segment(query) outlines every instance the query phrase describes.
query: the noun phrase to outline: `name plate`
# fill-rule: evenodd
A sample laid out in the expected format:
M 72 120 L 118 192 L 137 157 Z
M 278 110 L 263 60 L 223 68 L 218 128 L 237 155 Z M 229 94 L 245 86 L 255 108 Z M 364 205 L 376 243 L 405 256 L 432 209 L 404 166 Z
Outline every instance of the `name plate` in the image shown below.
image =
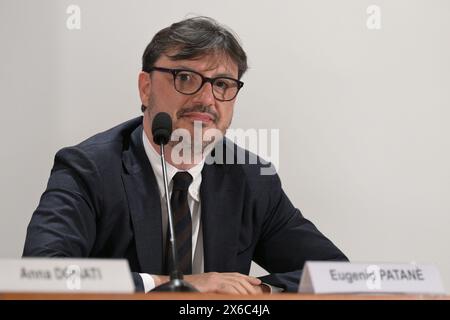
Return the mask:
M 134 292 L 134 284 L 127 260 L 87 259 L 57 258 L 24 258 L 22 259 L 0 259 L 0 292 L 34 292 L 83 293 L 130 293 Z
M 445 292 L 440 275 L 436 267 L 429 265 L 405 264 L 370 264 L 343 262 L 328 262 L 310 261 L 305 264 L 299 288 L 299 292 L 304 293 L 316 293 L 320 294 L 329 293 L 385 293 L 424 294 L 445 294 Z

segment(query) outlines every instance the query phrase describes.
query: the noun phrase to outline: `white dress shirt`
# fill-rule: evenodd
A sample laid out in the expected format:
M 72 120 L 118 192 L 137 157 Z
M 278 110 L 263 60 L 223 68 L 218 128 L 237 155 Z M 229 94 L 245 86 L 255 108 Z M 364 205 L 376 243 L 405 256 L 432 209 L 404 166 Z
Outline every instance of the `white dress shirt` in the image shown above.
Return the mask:
M 204 165 L 204 160 L 187 171 L 192 175 L 193 179 L 188 191 L 188 204 L 191 212 L 192 228 L 192 246 L 193 250 L 192 261 L 192 274 L 204 273 L 203 239 L 201 222 L 200 187 L 202 179 L 201 173 Z M 144 148 L 151 165 L 156 178 L 160 194 L 162 218 L 163 248 L 166 248 L 166 237 L 168 226 L 168 214 L 166 208 L 164 196 L 164 184 L 162 171 L 160 154 L 154 148 L 143 130 L 143 136 L 142 136 Z M 169 184 L 169 200 L 171 197 L 173 183 L 172 179 L 177 172 L 181 171 L 167 162 L 167 172 Z M 141 273 L 145 292 L 152 290 L 155 286 L 154 280 L 149 274 Z

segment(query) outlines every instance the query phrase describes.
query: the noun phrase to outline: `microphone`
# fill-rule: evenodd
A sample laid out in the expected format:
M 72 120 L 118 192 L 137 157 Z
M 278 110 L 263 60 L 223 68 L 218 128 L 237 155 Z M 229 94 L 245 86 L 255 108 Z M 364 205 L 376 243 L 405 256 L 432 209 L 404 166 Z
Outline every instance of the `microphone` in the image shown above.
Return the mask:
M 152 124 L 152 129 L 153 139 L 154 143 L 163 147 L 167 144 L 170 139 L 172 132 L 172 120 L 169 114 L 164 112 L 160 112 L 155 115 Z
M 165 197 L 165 202 L 168 216 L 170 235 L 171 253 L 170 251 L 172 262 L 172 270 L 170 270 L 170 281 L 155 288 L 151 291 L 158 292 L 196 292 L 198 291 L 191 285 L 183 280 L 183 275 L 179 268 L 179 266 L 174 228 L 174 219 L 168 195 L 168 185 L 167 170 L 164 152 L 164 146 L 169 142 L 172 131 L 172 120 L 169 114 L 160 111 L 154 118 L 152 124 L 152 131 L 154 143 L 160 146 L 161 162 L 163 174 Z

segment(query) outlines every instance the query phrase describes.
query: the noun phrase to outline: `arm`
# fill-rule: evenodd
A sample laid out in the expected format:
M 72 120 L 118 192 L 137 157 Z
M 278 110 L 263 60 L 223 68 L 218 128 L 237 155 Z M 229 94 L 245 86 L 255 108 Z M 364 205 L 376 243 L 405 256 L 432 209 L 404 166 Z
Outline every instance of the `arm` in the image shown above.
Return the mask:
M 31 219 L 27 232 L 23 253 L 23 257 L 89 257 L 96 238 L 97 219 L 101 209 L 102 179 L 95 164 L 84 151 L 78 148 L 64 148 L 56 154 L 53 168 L 48 183 L 47 188 L 41 197 L 40 202 Z M 144 291 L 142 280 L 138 273 L 133 272 L 132 275 L 137 291 Z
M 88 257 L 94 243 L 96 235 L 96 216 L 100 206 L 100 201 L 97 195 L 99 186 L 100 177 L 94 163 L 88 158 L 84 152 L 76 148 L 66 148 L 56 153 L 54 166 L 51 173 L 46 190 L 41 197 L 40 202 L 32 217 L 28 228 L 24 247 L 23 256 L 72 257 Z
M 269 207 L 263 224 L 262 231 L 258 244 L 256 248 L 254 260 L 268 271 L 271 274 L 260 278 L 262 281 L 274 286 L 282 288 L 284 291 L 293 292 L 297 291 L 304 263 L 308 260 L 327 260 L 344 261 L 348 260 L 346 256 L 308 220 L 303 217 L 299 210 L 295 208 L 282 190 L 280 181 L 278 175 L 274 175 L 271 185 Z

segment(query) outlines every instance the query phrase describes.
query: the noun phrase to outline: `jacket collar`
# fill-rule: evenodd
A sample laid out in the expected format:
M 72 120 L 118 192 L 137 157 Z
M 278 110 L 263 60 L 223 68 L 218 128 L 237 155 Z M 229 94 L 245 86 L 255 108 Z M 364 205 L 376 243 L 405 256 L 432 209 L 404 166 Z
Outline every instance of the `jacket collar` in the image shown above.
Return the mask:
M 213 163 L 211 164 L 205 164 L 202 174 L 202 184 L 200 188 L 202 224 L 203 225 L 204 249 L 204 268 L 205 272 L 215 271 L 216 272 L 223 272 L 238 271 L 236 264 L 236 258 L 238 251 L 239 237 L 240 233 L 245 191 L 245 179 L 242 179 L 242 173 L 238 166 Z
M 163 251 L 161 211 L 160 198 L 155 176 L 152 169 L 143 147 L 142 138 L 143 127 L 140 124 L 131 134 L 129 142 L 122 154 L 122 160 L 124 168 L 122 174 L 122 178 L 126 193 L 133 226 L 138 259 L 142 272 L 148 273 L 161 274 L 163 269 Z

